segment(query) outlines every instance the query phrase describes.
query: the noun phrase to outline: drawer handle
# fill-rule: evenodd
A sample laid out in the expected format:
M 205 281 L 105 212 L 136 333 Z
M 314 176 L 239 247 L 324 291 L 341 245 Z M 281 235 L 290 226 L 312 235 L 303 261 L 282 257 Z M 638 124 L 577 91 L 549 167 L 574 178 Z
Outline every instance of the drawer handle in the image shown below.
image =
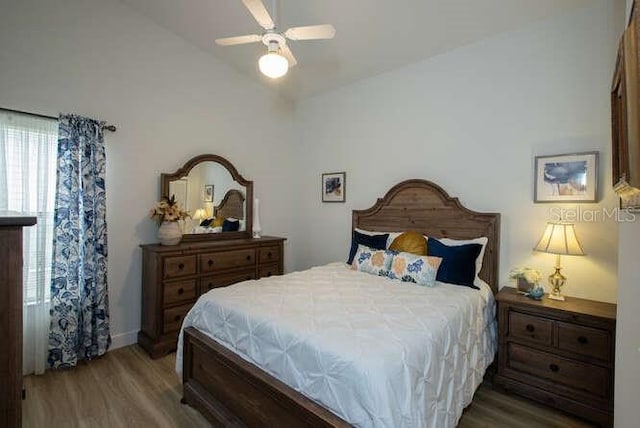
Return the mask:
M 214 263 L 214 261 L 210 259 L 209 259 L 207 263 L 210 268 Z
M 577 339 L 577 341 L 581 344 L 586 344 L 588 343 L 588 339 L 587 338 L 583 336 L 579 336 Z
M 184 293 L 184 289 L 183 288 L 179 288 L 177 292 L 180 296 L 181 295 Z
M 174 317 L 174 321 L 178 322 L 179 320 L 180 322 L 181 316 L 182 315 L 177 315 Z
M 208 284 L 208 288 L 209 290 L 213 288 L 214 288 L 214 284 L 210 282 Z
M 528 324 L 526 327 L 526 331 L 530 332 L 534 332 L 535 328 L 532 324 Z
M 247 255 L 246 258 L 247 261 L 250 261 L 251 259 L 251 255 Z
M 267 275 L 265 276 L 270 277 L 272 274 L 272 272 L 267 272 Z
M 184 268 L 184 264 L 182 263 L 181 262 L 178 266 L 179 270 L 185 269 Z
M 552 372 L 558 372 L 559 370 L 559 366 L 555 364 L 551 364 L 550 363 L 549 368 Z
M 272 253 L 270 252 L 268 252 L 267 257 L 270 258 L 272 257 Z
M 246 278 L 246 280 L 251 280 L 252 279 L 250 275 L 249 274 Z

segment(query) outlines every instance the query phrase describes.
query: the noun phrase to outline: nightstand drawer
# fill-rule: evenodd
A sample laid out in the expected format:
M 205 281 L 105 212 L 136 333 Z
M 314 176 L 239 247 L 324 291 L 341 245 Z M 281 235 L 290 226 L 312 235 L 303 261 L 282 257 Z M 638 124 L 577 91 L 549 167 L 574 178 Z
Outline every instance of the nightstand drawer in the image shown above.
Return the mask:
M 164 283 L 163 300 L 163 304 L 166 305 L 183 301 L 192 300 L 196 299 L 196 279 L 182 281 L 170 282 Z
M 608 369 L 568 359 L 516 344 L 510 342 L 508 352 L 508 366 L 515 370 L 559 384 L 563 384 L 571 388 L 592 394 L 598 397 L 606 397 L 608 390 L 609 373 Z
M 202 294 L 214 288 L 223 287 L 247 280 L 255 279 L 255 269 L 251 269 L 232 273 L 208 276 L 201 279 L 201 292 Z
M 163 275 L 165 278 L 189 275 L 195 274 L 196 270 L 196 256 L 178 256 L 176 257 L 169 257 L 165 258 L 163 263 L 164 267 Z
M 167 333 L 179 330 L 182 324 L 184 318 L 193 305 L 192 304 L 188 304 L 173 308 L 164 310 L 164 324 L 163 333 Z
M 522 338 L 534 342 L 546 345 L 552 345 L 552 339 L 553 321 L 543 318 L 533 316 L 513 311 L 509 311 L 509 336 L 516 338 Z
M 610 361 L 611 357 L 611 338 L 609 333 L 604 330 L 566 323 L 558 322 L 558 348 L 583 355 L 600 359 L 604 361 Z
M 255 249 L 248 249 L 244 250 L 224 251 L 200 255 L 200 270 L 202 273 L 218 271 L 224 269 L 253 265 L 255 265 Z
M 260 263 L 264 263 L 275 262 L 280 260 L 280 246 L 274 246 L 272 247 L 265 247 L 259 249 L 259 259 Z

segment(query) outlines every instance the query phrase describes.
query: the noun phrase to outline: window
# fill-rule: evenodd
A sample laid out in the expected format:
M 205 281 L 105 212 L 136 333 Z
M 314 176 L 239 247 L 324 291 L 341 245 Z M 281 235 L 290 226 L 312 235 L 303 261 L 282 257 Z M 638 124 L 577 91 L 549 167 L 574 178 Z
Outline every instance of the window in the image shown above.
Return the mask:
M 24 304 L 41 303 L 49 299 L 54 210 L 56 179 L 56 161 L 58 125 L 56 120 L 41 118 L 0 110 L 0 211 L 15 211 L 32 215 L 37 217 L 37 226 L 24 229 Z

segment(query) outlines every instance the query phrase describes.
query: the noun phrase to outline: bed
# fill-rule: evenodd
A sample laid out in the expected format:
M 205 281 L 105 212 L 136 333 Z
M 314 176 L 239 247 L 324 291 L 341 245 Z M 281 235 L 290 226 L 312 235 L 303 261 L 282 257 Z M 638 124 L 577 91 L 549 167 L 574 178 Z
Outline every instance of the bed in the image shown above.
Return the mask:
M 225 426 L 410 426 L 440 427 L 455 426 L 465 406 L 469 403 L 495 353 L 495 319 L 493 295 L 497 290 L 500 214 L 479 213 L 467 209 L 435 184 L 424 180 L 408 180 L 393 187 L 369 209 L 352 212 L 352 227 L 376 232 L 413 230 L 435 238 L 471 239 L 483 236 L 487 238 L 480 278 L 489 284 L 479 290 L 444 284 L 429 289 L 347 269 L 345 263 L 335 263 L 279 277 L 246 282 L 208 293 L 201 298 L 186 318 L 180 336 L 176 367 L 183 379 L 183 402 L 193 406 L 214 423 Z

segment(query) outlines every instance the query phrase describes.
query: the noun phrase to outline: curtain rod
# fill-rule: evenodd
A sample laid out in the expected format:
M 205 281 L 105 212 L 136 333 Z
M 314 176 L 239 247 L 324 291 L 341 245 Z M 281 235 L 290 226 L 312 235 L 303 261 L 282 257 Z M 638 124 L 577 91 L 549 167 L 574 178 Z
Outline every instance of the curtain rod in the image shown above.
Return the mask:
M 47 119 L 58 120 L 59 118 L 54 116 L 46 115 L 35 113 L 18 110 L 5 108 L 0 106 L 0 109 L 7 112 L 28 115 L 33 117 L 37 117 Z M 105 122 L 101 122 L 102 128 L 107 131 L 116 132 L 117 129 L 115 125 L 109 124 Z

